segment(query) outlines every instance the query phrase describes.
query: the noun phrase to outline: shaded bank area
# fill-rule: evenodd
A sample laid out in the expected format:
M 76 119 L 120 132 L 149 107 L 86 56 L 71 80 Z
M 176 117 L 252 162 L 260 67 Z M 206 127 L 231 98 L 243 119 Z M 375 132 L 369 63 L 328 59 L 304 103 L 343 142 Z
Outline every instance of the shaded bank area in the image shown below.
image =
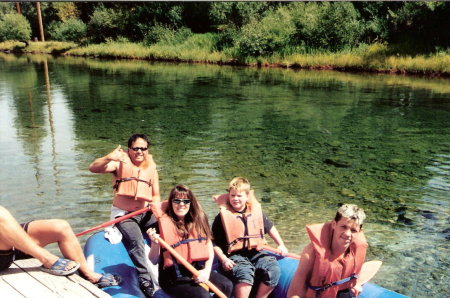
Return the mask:
M 146 46 L 140 43 L 124 42 L 111 42 L 82 46 L 72 42 L 31 42 L 27 44 L 22 42 L 0 42 L 0 50 L 4 52 L 23 53 L 46 53 L 55 55 L 76 56 L 113 59 L 137 59 L 141 60 L 198 63 L 260 67 L 274 67 L 300 69 L 335 70 L 353 72 L 365 72 L 386 73 L 420 75 L 450 77 L 450 55 L 443 53 L 424 55 L 407 55 L 391 54 L 396 51 L 384 44 L 376 44 L 362 46 L 356 49 L 343 51 L 335 53 L 327 52 L 322 52 L 306 54 L 294 54 L 283 56 L 277 55 L 244 59 L 239 60 L 224 52 L 215 50 L 208 44 L 209 36 L 200 34 L 181 45 L 172 46 L 155 44 L 151 46 Z

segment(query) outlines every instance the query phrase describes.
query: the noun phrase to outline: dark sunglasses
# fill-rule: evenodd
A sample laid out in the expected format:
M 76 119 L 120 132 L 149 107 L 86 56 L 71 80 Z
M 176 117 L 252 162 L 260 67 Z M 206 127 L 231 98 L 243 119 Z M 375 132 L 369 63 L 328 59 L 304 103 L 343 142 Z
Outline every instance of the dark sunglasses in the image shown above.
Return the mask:
M 140 150 L 143 151 L 145 151 L 149 149 L 146 147 L 131 147 L 130 149 L 136 152 Z
M 184 203 L 182 204 L 187 205 L 191 203 L 191 200 L 187 199 L 173 199 L 172 202 L 178 205 L 181 203 Z

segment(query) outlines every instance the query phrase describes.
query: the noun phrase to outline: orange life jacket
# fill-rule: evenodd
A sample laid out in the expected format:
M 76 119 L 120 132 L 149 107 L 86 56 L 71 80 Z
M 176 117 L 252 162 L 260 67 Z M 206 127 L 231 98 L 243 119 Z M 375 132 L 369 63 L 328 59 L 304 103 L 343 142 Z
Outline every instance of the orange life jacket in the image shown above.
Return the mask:
M 168 200 L 161 203 L 160 207 L 156 206 L 152 208 L 153 211 L 158 220 L 161 238 L 174 248 L 178 253 L 190 263 L 197 261 L 205 261 L 209 259 L 208 240 L 207 238 L 198 234 L 197 231 L 190 231 L 187 239 L 183 239 L 179 234 L 176 226 L 172 219 L 164 212 L 167 210 Z M 174 261 L 171 255 L 168 251 L 163 251 L 164 268 L 166 268 L 174 265 Z
M 263 216 L 261 206 L 254 196 L 252 191 L 250 191 L 246 209 L 244 213 L 236 212 L 229 203 L 229 194 L 223 194 L 219 196 L 215 196 L 214 199 L 220 207 L 220 213 L 222 222 L 226 235 L 228 246 L 228 254 L 245 248 L 261 250 L 263 245 L 266 244 L 264 237 L 264 227 Z
M 324 224 L 307 225 L 306 229 L 315 251 L 315 262 L 309 283 L 306 297 L 336 297 L 338 291 L 351 288 L 356 284 L 356 275 L 358 275 L 365 260 L 366 250 L 368 246 L 364 235 L 362 231 L 353 235 L 353 242 L 349 247 L 349 251 L 343 259 L 330 261 L 330 250 L 332 238 L 332 221 Z M 331 283 L 344 280 L 342 284 L 331 286 L 323 290 L 315 291 L 309 287 L 323 287 Z
M 120 162 L 119 168 L 117 171 L 117 179 L 113 188 L 115 189 L 115 194 L 134 198 L 135 200 L 139 198 L 148 200 L 152 200 L 152 188 L 154 180 L 156 170 L 156 166 L 154 162 L 149 163 L 146 168 L 139 168 L 132 164 L 131 160 L 127 160 L 126 162 Z

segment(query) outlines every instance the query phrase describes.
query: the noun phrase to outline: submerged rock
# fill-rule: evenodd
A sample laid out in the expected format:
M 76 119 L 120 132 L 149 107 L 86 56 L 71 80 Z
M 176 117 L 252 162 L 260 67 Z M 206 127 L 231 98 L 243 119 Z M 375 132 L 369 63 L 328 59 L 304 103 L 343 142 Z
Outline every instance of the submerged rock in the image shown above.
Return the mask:
M 347 162 L 342 160 L 336 159 L 332 159 L 328 158 L 324 160 L 324 163 L 335 166 L 336 167 L 347 168 L 351 166 L 350 163 Z

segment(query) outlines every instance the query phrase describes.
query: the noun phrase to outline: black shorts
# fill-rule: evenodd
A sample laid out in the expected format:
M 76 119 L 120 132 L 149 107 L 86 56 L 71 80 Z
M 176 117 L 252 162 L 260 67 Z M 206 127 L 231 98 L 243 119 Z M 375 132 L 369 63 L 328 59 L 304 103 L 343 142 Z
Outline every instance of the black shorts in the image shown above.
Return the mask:
M 19 250 L 12 248 L 14 249 L 8 250 L 0 250 L 0 270 L 4 270 L 10 267 L 10 265 L 14 262 L 12 261 L 23 259 L 32 258 L 32 256 L 26 254 Z M 30 222 L 26 222 L 28 223 L 21 224 L 22 228 L 27 232 L 28 228 L 28 226 Z

